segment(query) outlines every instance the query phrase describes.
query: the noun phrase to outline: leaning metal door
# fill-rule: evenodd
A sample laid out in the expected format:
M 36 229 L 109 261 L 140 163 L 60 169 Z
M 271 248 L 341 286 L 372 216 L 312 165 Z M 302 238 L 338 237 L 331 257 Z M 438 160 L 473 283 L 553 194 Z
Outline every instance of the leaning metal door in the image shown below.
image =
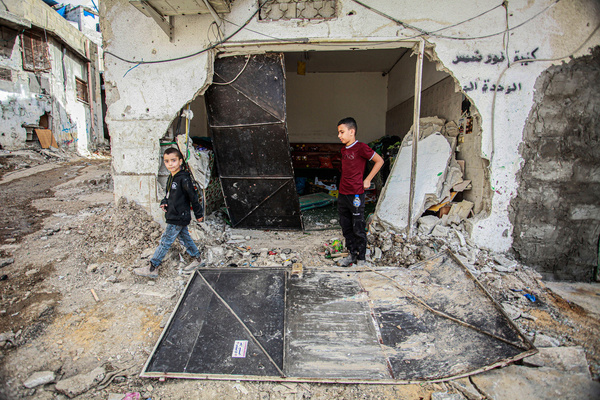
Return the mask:
M 232 226 L 250 228 L 283 229 L 302 229 L 302 224 L 298 196 L 296 192 L 286 124 L 285 77 L 282 54 L 261 54 L 257 55 L 224 57 L 215 60 L 213 83 L 205 94 L 208 117 L 222 187 Z

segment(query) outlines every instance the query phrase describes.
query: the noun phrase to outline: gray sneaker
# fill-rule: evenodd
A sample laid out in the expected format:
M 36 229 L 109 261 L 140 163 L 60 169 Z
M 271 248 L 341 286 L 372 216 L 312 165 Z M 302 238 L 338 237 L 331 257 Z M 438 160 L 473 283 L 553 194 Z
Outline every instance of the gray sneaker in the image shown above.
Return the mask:
M 202 267 L 206 264 L 204 263 L 202 263 L 200 258 L 198 257 L 188 265 L 185 267 L 183 269 L 184 272 L 188 272 L 195 271 L 197 268 Z
M 356 263 L 357 266 L 360 267 L 372 267 L 372 265 L 369 261 L 363 260 L 358 260 Z
M 352 254 L 338 260 L 337 263 L 340 266 L 345 267 L 349 267 L 351 264 L 356 262 L 356 256 Z
M 153 279 L 158 277 L 158 273 L 156 268 L 155 267 L 152 271 L 151 268 L 152 265 L 149 261 L 146 266 L 142 267 L 136 268 L 132 272 L 137 275 Z

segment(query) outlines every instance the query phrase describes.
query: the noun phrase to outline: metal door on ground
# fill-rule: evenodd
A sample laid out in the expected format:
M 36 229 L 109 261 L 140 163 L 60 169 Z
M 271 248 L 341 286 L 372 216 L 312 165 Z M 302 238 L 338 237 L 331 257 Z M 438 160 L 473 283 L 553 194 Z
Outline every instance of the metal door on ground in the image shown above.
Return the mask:
M 286 124 L 285 73 L 282 53 L 257 55 L 224 57 L 215 60 L 213 83 L 205 94 L 209 124 L 221 183 L 232 226 L 237 227 L 271 229 L 303 229 L 298 196 L 296 190 Z

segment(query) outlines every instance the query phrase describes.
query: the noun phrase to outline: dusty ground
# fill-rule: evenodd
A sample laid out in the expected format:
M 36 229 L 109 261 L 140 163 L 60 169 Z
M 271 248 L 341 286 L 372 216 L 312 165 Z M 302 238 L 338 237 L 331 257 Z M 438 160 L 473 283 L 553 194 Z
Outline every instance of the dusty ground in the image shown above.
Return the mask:
M 0 345 L 0 399 L 65 399 L 53 384 L 28 389 L 22 385 L 35 371 L 54 371 L 57 381 L 105 367 L 105 377 L 76 399 L 107 399 L 110 393 L 140 392 L 144 398 L 161 399 L 218 398 L 241 399 L 379 399 L 383 398 L 430 399 L 433 393 L 443 392 L 458 393 L 454 385 L 448 383 L 413 385 L 338 385 L 170 380 L 163 382 L 138 378 L 139 374 L 187 280 L 180 272 L 180 247 L 170 252 L 156 282 L 133 276 L 131 269 L 144 263 L 156 246 L 162 231 L 143 209 L 133 203 L 113 202 L 109 159 L 71 159 L 65 162 L 33 155 L 0 156 L 0 174 L 4 174 L 5 183 L 0 182 L 0 263 L 8 264 L 0 268 Z M 482 271 L 477 276 L 499 303 L 511 303 L 522 312 L 514 321 L 532 340 L 543 334 L 556 340 L 563 346 L 583 345 L 593 377 L 598 380 L 600 353 L 600 322 L 584 310 L 547 291 L 532 270 L 520 266 L 514 273 L 502 274 L 488 268 L 490 253 L 477 251 L 473 256 L 474 267 Z M 209 250 L 224 246 L 231 237 L 244 237 L 243 247 L 253 249 L 290 250 L 306 267 L 330 264 L 321 254 L 323 244 L 341 236 L 339 229 L 303 233 L 231 230 L 217 217 L 212 217 L 203 228 L 197 227 L 200 242 Z M 372 244 L 383 247 L 390 239 L 392 248 L 388 253 L 412 261 L 424 258 L 434 251 L 453 246 L 439 241 L 420 247 L 382 234 L 371 238 Z M 222 264 L 241 263 L 250 255 L 229 244 Z M 509 289 L 526 286 L 538 296 L 534 304 Z M 6 182 L 11 170 L 27 171 L 31 172 Z M 263 265 L 277 261 L 264 259 Z M 35 168 L 47 169 L 36 174 Z

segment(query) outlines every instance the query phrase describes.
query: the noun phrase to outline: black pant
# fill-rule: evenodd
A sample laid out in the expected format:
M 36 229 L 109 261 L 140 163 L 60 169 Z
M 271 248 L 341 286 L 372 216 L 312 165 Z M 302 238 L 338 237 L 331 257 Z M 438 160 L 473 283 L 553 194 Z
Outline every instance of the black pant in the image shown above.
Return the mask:
M 338 201 L 338 207 L 339 219 L 343 235 L 346 241 L 346 247 L 350 253 L 355 255 L 358 260 L 364 260 L 366 251 L 367 237 L 365 230 L 366 225 L 364 216 L 365 204 L 365 193 L 359 195 L 360 200 L 360 204 L 357 208 L 352 204 L 356 195 L 347 195 L 339 194 Z

